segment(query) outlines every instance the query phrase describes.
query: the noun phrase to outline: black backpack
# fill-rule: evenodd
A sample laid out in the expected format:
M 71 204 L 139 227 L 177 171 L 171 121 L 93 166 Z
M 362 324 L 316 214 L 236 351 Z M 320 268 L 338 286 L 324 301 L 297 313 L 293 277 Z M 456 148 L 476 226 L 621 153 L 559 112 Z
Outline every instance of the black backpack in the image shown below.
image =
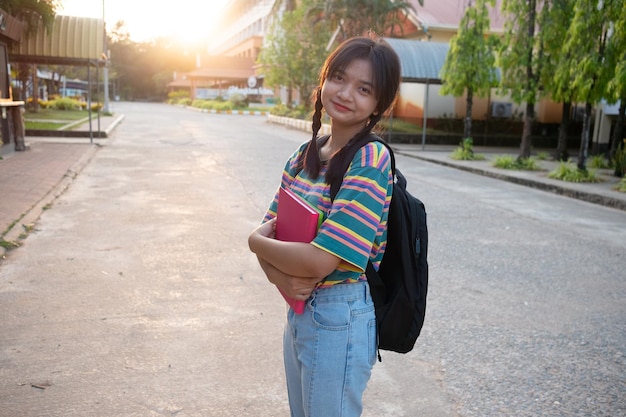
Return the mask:
M 371 141 L 378 141 L 384 144 L 390 152 L 394 178 L 393 193 L 388 216 L 387 245 L 378 273 L 369 260 L 366 273 L 375 307 L 378 331 L 378 349 L 406 353 L 412 350 L 424 324 L 428 282 L 428 268 L 427 257 L 428 235 L 425 205 L 406 190 L 407 181 L 400 171 L 396 169 L 394 153 L 389 145 L 376 135 L 371 134 L 354 144 L 346 158 L 345 172 L 357 151 L 363 146 Z M 341 185 L 340 181 L 331 184 L 330 197 L 334 199 Z

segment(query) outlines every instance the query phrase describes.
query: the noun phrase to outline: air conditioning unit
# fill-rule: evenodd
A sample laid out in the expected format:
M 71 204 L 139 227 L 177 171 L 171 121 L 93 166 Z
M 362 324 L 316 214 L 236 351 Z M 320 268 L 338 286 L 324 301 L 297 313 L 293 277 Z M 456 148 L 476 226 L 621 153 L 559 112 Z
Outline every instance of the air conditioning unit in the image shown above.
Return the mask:
M 500 102 L 493 102 L 491 110 L 491 116 L 497 118 L 510 118 L 512 115 L 512 103 Z

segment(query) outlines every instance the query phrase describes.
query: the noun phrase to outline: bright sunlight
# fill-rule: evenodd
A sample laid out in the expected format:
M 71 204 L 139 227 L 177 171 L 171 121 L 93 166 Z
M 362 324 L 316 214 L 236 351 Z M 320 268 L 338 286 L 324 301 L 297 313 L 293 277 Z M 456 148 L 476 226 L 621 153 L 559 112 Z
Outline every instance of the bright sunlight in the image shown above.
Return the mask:
M 118 21 L 123 20 L 131 39 L 137 42 L 147 41 L 159 37 L 172 37 L 186 43 L 196 43 L 199 39 L 206 38 L 212 31 L 212 27 L 220 16 L 222 9 L 229 0 L 212 0 L 208 1 L 186 0 L 180 0 L 170 3 L 163 3 L 150 0 L 60 0 L 61 6 L 57 14 L 74 16 L 102 18 L 104 13 L 107 30 L 111 30 Z

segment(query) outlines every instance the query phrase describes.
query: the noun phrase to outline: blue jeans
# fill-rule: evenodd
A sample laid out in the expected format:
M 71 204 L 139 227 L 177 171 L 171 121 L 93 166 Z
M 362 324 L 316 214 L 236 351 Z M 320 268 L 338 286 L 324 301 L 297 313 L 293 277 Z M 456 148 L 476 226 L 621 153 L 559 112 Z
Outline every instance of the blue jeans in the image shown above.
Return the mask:
M 366 282 L 347 284 L 339 284 L 329 288 L 322 288 L 315 291 L 309 299 L 303 315 L 296 315 L 290 308 L 284 335 L 284 358 L 291 417 L 353 417 L 360 416 L 362 411 L 362 397 L 371 374 L 372 368 L 376 361 L 377 348 L 376 322 L 373 302 Z

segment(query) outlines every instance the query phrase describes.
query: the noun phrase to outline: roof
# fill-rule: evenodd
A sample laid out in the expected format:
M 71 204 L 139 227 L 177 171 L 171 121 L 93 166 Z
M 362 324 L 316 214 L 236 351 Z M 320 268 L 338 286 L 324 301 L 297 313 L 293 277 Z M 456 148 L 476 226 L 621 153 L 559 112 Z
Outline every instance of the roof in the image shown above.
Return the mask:
M 105 37 L 105 29 L 104 20 L 92 18 L 56 15 L 52 30 L 48 32 L 42 26 L 33 34 L 25 33 L 20 42 L 11 46 L 9 50 L 9 61 L 14 62 L 26 62 L 38 64 L 55 65 L 102 65 L 106 62 L 103 58 Z
M 399 56 L 401 65 L 402 81 L 407 82 L 441 84 L 440 72 L 445 62 L 446 57 L 449 48 L 449 44 L 445 43 L 393 38 L 384 38 Z
M 467 0 L 447 0 L 425 1 L 424 6 L 420 6 L 418 0 L 406 0 L 414 9 L 411 13 L 424 29 L 433 28 L 458 28 L 467 7 Z M 502 0 L 496 0 L 496 6 L 489 9 L 490 24 L 492 31 L 500 31 L 504 28 L 505 17 L 501 10 L 502 8 Z
M 0 8 L 0 40 L 8 43 L 12 42 L 16 42 L 20 40 L 23 31 L 25 26 L 24 22 L 21 21 L 12 16 L 5 11 Z

